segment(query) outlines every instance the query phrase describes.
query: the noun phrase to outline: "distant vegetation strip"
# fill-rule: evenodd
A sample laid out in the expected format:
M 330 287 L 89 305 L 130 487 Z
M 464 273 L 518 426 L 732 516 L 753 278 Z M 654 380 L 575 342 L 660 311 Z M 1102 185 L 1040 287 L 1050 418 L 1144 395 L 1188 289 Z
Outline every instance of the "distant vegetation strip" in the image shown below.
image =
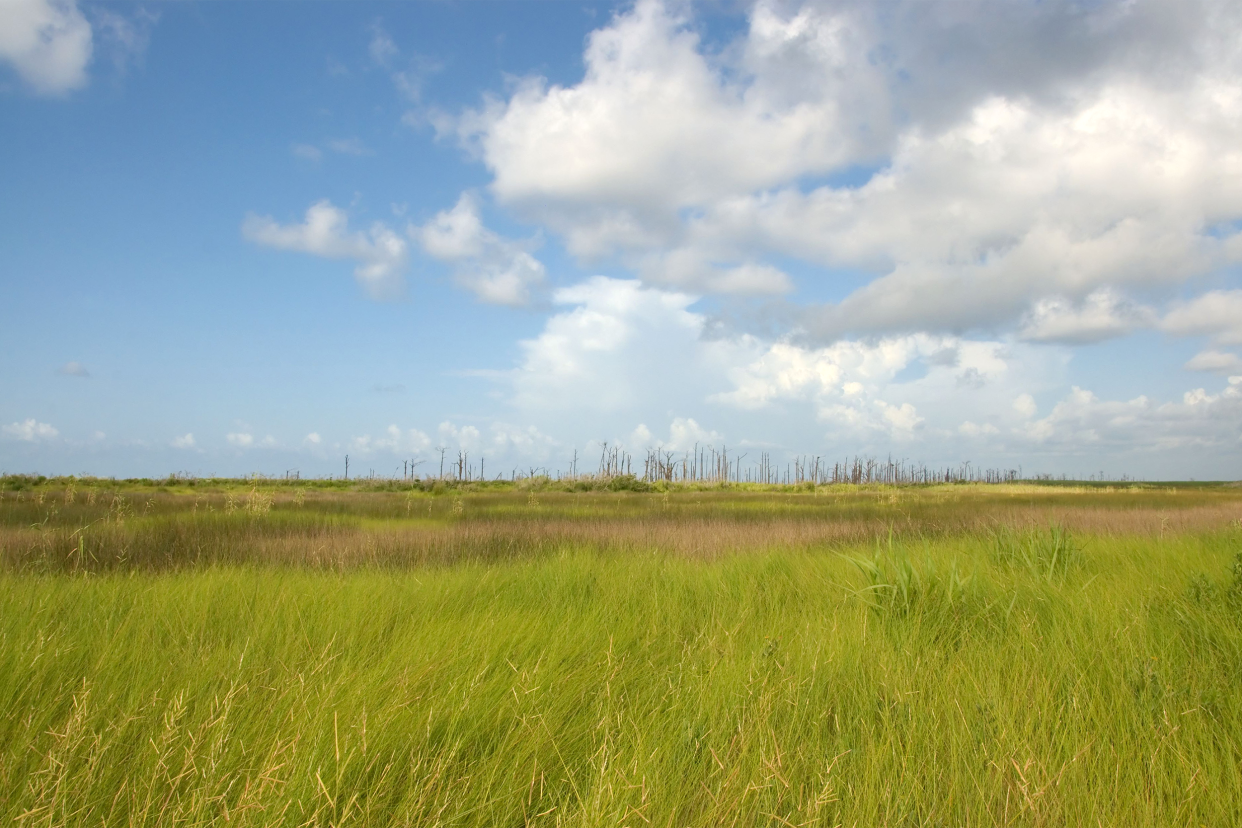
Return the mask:
M 256 481 L 185 481 L 155 486 L 119 482 L 56 480 L 0 491 L 0 567 L 36 572 L 99 572 L 120 569 L 168 570 L 217 565 L 266 565 L 329 568 L 440 566 L 470 561 L 495 562 L 554 556 L 566 548 L 616 554 L 655 552 L 701 558 L 764 550 L 825 551 L 883 538 L 928 539 L 1057 525 L 1076 532 L 1149 536 L 1221 529 L 1241 517 L 1242 490 L 1229 487 L 1130 486 L 1069 488 L 1024 484 L 923 486 L 808 486 L 779 490 L 762 487 L 681 486 L 660 492 L 570 491 L 533 479 L 516 484 L 365 486 L 353 489 Z

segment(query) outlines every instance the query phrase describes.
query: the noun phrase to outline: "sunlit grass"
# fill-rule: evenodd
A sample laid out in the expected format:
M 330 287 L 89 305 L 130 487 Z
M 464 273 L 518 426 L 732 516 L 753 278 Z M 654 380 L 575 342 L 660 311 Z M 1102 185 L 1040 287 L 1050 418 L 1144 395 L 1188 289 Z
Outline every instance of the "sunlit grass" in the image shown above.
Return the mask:
M 789 504 L 766 492 L 772 510 L 725 493 L 581 496 L 546 492 L 418 496 L 407 516 L 405 494 L 307 493 L 300 506 L 279 492 L 267 510 L 225 509 L 223 496 L 160 495 L 120 516 L 102 495 L 87 505 L 80 486 L 68 504 L 60 493 L 0 501 L 4 568 L 0 578 L 0 823 L 19 825 L 1150 825 L 1231 825 L 1242 811 L 1242 534 L 1238 495 L 1117 505 L 1096 491 L 1008 511 L 997 493 L 916 491 L 808 495 Z M 59 540 L 85 525 L 98 543 L 80 563 L 58 563 Z M 59 511 L 40 528 L 19 522 L 46 510 L 55 496 Z M 843 523 L 860 529 L 838 536 L 823 528 Z

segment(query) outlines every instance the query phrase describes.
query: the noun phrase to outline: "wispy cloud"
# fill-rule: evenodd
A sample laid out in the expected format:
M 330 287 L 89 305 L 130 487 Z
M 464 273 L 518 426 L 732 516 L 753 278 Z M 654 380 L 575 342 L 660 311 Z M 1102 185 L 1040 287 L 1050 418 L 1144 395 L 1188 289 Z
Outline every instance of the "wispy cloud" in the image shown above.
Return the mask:
M 372 156 L 376 153 L 357 137 L 352 138 L 330 139 L 323 142 L 323 146 L 309 143 L 296 143 L 291 146 L 291 151 L 294 156 L 302 160 L 314 163 L 322 162 L 325 155 L 325 150 L 332 153 L 356 157 Z
M 292 154 L 296 157 L 303 160 L 313 162 L 318 162 L 322 160 L 323 156 L 323 151 L 314 145 L 306 144 L 294 144 L 291 148 Z
M 333 139 L 326 142 L 327 147 L 335 153 L 356 156 L 367 156 L 375 154 L 372 149 L 368 148 L 360 139 L 356 138 L 337 139 Z
M 129 9 L 130 14 L 122 14 L 97 6 L 89 10 L 104 51 L 110 58 L 117 72 L 123 74 L 133 65 L 141 63 L 149 44 L 152 30 L 158 19 L 158 15 L 144 8 Z
M 368 52 L 373 64 L 388 71 L 396 88 L 406 100 L 416 103 L 421 100 L 424 86 L 428 77 L 442 69 L 440 62 L 418 52 L 403 57 L 402 52 L 392 37 L 377 20 L 371 27 L 371 38 L 369 43 Z
M 399 56 L 400 52 L 393 39 L 377 20 L 370 28 L 371 36 L 368 48 L 368 52 L 371 59 L 377 66 L 386 67 Z
M 75 361 L 70 361 L 56 370 L 59 375 L 81 378 L 89 378 L 91 375 L 87 369 L 82 363 Z

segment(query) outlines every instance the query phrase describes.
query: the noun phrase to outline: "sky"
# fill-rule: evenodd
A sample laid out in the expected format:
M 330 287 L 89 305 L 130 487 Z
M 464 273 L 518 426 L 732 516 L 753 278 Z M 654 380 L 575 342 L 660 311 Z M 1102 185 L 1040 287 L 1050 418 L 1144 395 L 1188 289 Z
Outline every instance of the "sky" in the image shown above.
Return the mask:
M 0 0 L 0 472 L 115 476 L 341 474 L 348 454 L 351 474 L 438 473 L 440 453 L 465 451 L 489 478 L 534 469 L 592 471 L 604 443 L 635 454 L 713 444 L 744 460 L 865 455 L 937 466 L 1020 468 L 1024 475 L 1153 479 L 1239 479 L 1242 470 L 1242 5 L 1230 0 L 993 0 L 520 2 L 99 2 Z

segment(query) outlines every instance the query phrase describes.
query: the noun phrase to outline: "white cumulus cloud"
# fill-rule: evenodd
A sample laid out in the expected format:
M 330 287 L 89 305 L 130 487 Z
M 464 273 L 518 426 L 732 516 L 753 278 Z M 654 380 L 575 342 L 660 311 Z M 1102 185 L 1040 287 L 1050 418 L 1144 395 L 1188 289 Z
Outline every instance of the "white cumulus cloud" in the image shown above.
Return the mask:
M 31 417 L 23 421 L 3 426 L 0 430 L 7 436 L 26 442 L 37 442 L 51 440 L 59 435 L 58 429 L 49 424 L 40 422 Z
M 730 83 L 705 56 L 687 17 L 654 0 L 644 0 L 590 36 L 584 57 L 586 76 L 576 86 L 548 86 L 541 78 L 528 78 L 508 100 L 462 118 L 459 130 L 476 143 L 495 176 L 493 190 L 500 201 L 539 216 L 566 234 L 571 251 L 590 256 L 615 248 L 666 242 L 677 233 L 677 210 L 785 182 L 807 172 L 826 172 L 855 156 L 868 137 L 852 119 L 873 114 L 880 129 L 887 116 L 875 106 L 866 43 L 848 12 L 801 20 L 789 27 L 760 5 L 737 67 L 751 82 Z M 791 80 L 801 88 L 791 90 L 777 75 Z
M 365 435 L 352 439 L 351 446 L 353 451 L 360 454 L 369 454 L 375 452 L 386 452 L 398 455 L 414 454 L 425 451 L 431 446 L 431 439 L 424 433 L 416 429 L 403 430 L 394 424 L 388 427 L 382 436 L 376 437 Z M 306 439 L 311 443 L 318 444 L 320 435 L 312 434 Z M 313 436 L 314 440 L 309 439 Z
M 1043 418 L 1022 426 L 1017 434 L 1039 445 L 1078 453 L 1099 452 L 1102 448 L 1144 452 L 1167 451 L 1195 448 L 1236 452 L 1242 437 L 1242 377 L 1233 377 L 1221 393 L 1213 395 L 1201 388 L 1186 392 L 1180 402 L 1171 401 L 1160 403 L 1142 395 L 1127 401 L 1100 400 L 1092 391 L 1076 387 Z
M 695 419 L 686 417 L 677 417 L 672 420 L 669 427 L 669 439 L 660 443 L 663 448 L 674 451 L 684 451 L 691 448 L 696 444 L 705 444 L 712 445 L 723 442 L 723 435 L 714 430 L 707 429 L 700 425 Z
M 90 24 L 72 0 L 4 0 L 0 5 L 0 60 L 9 63 L 32 89 L 40 94 L 55 95 L 63 94 L 86 85 L 88 80 L 87 69 L 93 50 L 93 38 Z
M 469 193 L 463 193 L 453 208 L 440 212 L 423 226 L 411 226 L 410 233 L 431 257 L 455 265 L 455 281 L 486 303 L 514 306 L 526 305 L 530 300 L 532 291 L 546 281 L 545 267 L 527 251 L 526 245 L 504 239 L 485 227 L 480 216 L 477 198 Z
M 459 426 L 450 421 L 443 421 L 438 428 L 439 443 L 446 448 L 451 448 L 458 450 L 470 451 L 478 449 L 482 443 L 480 430 L 475 426 L 471 425 Z
M 325 199 L 310 205 L 301 224 L 282 225 L 269 216 L 248 215 L 242 226 L 243 235 L 253 242 L 274 248 L 301 252 L 332 259 L 351 259 L 357 262 L 355 277 L 373 299 L 387 299 L 399 295 L 403 288 L 403 273 L 407 259 L 407 243 L 401 236 L 381 222 L 375 222 L 368 231 L 350 231 L 348 224 L 348 214 Z
M 1037 301 L 1027 316 L 1019 335 L 1026 340 L 1076 344 L 1094 342 L 1119 336 L 1139 328 L 1150 327 L 1155 321 L 1155 314 L 1151 309 L 1128 303 L 1111 288 L 1101 288 L 1088 295 L 1078 304 L 1059 296 L 1045 298 Z
M 551 457 L 553 452 L 561 447 L 559 441 L 543 432 L 534 425 L 521 426 L 500 422 L 496 422 L 491 425 L 491 445 L 488 449 L 500 455 L 514 455 L 533 459 L 546 460 Z
M 796 282 L 833 284 L 841 271 L 868 281 L 799 319 L 807 332 L 826 341 L 856 335 L 1015 331 L 1031 341 L 1077 344 L 1117 336 L 1155 323 L 1155 313 L 1127 296 L 1171 296 L 1179 286 L 1242 259 L 1242 148 L 1242 7 L 1222 0 L 1096 4 L 951 2 L 837 3 L 759 1 L 749 8 L 746 30 L 721 47 L 705 48 L 688 5 L 641 0 L 589 36 L 581 81 L 560 86 L 532 76 L 449 125 L 492 172 L 491 192 L 499 204 L 551 229 L 582 259 L 616 256 L 647 284 L 705 293 L 788 293 Z M 792 259 L 811 266 L 794 279 L 783 262 Z
M 708 356 L 700 345 L 704 317 L 687 309 L 697 298 L 686 294 L 643 287 L 639 281 L 594 277 L 578 284 L 554 291 L 553 302 L 564 309 L 548 320 L 538 337 L 521 342 L 522 358 L 519 365 L 503 377 L 511 385 L 516 406 L 530 411 L 567 409 L 619 411 L 636 401 L 665 393 L 679 395 L 699 384 L 702 373 L 692 367 Z
M 1169 333 L 1183 336 L 1206 335 L 1218 344 L 1231 345 L 1242 344 L 1242 289 L 1211 291 L 1173 308 L 1165 315 L 1160 324 L 1161 329 Z
M 1235 353 L 1212 350 L 1205 350 L 1192 357 L 1185 365 L 1186 370 L 1209 372 L 1228 375 L 1242 375 L 1242 358 Z

